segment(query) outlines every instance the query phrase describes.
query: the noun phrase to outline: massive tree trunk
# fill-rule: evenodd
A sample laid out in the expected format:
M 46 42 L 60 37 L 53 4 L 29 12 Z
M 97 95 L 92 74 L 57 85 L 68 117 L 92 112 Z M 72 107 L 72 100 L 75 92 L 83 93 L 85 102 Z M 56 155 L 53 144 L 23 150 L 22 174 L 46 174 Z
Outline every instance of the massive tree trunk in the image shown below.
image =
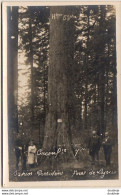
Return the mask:
M 62 161 L 72 160 L 74 157 L 72 146 L 71 132 L 72 128 L 71 119 L 73 122 L 73 92 L 73 73 L 73 65 L 74 43 L 74 18 L 67 20 L 67 15 L 72 17 L 72 8 L 66 7 L 61 7 L 51 7 L 50 12 L 50 62 L 48 74 L 48 113 L 46 117 L 45 128 L 45 133 L 43 145 L 43 149 L 47 151 L 57 151 L 58 148 L 64 148 L 67 150 L 65 155 L 61 156 Z

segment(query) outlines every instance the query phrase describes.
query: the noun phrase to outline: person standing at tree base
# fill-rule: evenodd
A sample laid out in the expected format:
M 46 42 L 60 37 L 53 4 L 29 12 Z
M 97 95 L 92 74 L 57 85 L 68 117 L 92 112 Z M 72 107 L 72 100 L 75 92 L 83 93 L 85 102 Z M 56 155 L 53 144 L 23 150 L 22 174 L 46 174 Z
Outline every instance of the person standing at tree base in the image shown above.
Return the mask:
M 24 144 L 22 148 L 22 171 L 26 171 L 27 169 L 26 165 L 27 161 L 27 149 L 28 149 L 26 145 Z
M 111 158 L 112 148 L 112 141 L 110 137 L 108 132 L 105 132 L 105 137 L 102 143 L 104 151 L 105 160 L 106 162 L 106 166 L 109 166 L 111 162 Z
M 96 156 L 98 161 L 99 161 L 99 155 L 100 145 L 100 141 L 99 136 L 98 136 L 96 131 L 93 131 L 92 134 L 91 139 L 90 137 L 88 148 L 89 146 L 89 153 L 92 158 L 92 164 L 96 164 L 95 163 L 96 158 L 95 160 Z
M 36 165 L 34 164 L 37 163 L 37 153 L 36 155 L 37 149 L 35 145 L 34 145 L 33 141 L 30 141 L 30 143 L 28 147 L 28 164 L 30 168 L 32 168 Z
M 19 168 L 19 162 L 21 158 L 22 160 L 22 141 L 19 133 L 18 132 L 16 139 L 15 145 L 15 149 L 16 163 L 16 170 L 20 169 Z

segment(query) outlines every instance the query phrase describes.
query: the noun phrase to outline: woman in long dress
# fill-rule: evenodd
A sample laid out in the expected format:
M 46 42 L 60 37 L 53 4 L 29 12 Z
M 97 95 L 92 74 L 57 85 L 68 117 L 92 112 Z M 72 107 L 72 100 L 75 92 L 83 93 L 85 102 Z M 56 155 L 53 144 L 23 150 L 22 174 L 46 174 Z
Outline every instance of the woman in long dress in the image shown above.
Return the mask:
M 34 166 L 36 162 L 37 164 L 37 153 L 36 155 L 37 149 L 35 145 L 34 145 L 33 141 L 30 141 L 30 143 L 28 147 L 28 164 L 32 169 Z

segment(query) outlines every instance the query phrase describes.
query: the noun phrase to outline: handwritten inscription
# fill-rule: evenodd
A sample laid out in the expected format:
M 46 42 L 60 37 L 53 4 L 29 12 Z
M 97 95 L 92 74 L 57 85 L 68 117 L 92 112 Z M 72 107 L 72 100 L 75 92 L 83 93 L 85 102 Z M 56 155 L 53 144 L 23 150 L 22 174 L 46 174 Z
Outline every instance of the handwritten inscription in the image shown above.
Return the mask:
M 59 148 L 58 147 L 57 152 L 52 151 L 50 152 L 44 151 L 41 149 L 38 150 L 37 153 L 38 156 L 54 156 L 56 159 L 58 155 L 61 154 L 66 154 L 67 153 L 67 149 L 65 148 Z M 81 150 L 82 151 L 86 150 L 87 149 L 82 147 L 79 149 L 75 149 L 75 154 L 73 155 L 77 156 Z
M 55 170 L 50 172 L 48 171 L 38 170 L 37 173 L 38 176 L 62 176 L 63 174 L 63 170 L 62 172 L 60 171 L 55 171 Z
M 98 176 L 102 179 L 107 175 L 114 175 L 118 172 L 117 171 L 109 170 L 105 170 L 102 168 L 98 170 L 92 170 L 94 169 L 87 171 L 82 171 L 74 170 L 74 171 L 72 175 L 72 177 L 75 176 L 83 176 L 87 174 L 88 174 L 88 175 L 93 177 L 94 176 Z
M 114 175 L 118 172 L 115 170 L 105 170 L 102 168 L 98 170 L 92 170 L 94 169 L 88 170 L 78 170 L 80 169 L 76 170 L 74 168 L 74 170 L 69 173 L 71 173 L 71 177 L 79 177 L 81 178 L 85 176 L 87 177 L 88 175 L 89 179 L 91 177 L 95 177 L 99 176 L 97 177 L 101 179 L 105 178 L 106 175 Z M 36 176 L 41 177 L 52 176 L 50 177 L 63 176 L 65 174 L 65 175 L 67 174 L 65 170 L 65 173 L 63 169 L 61 172 L 60 170 L 56 170 L 46 171 L 39 169 L 41 170 L 26 172 L 22 172 L 16 171 L 12 174 L 16 177 L 31 177 Z
M 22 177 L 33 176 L 33 172 L 32 171 L 30 172 L 20 172 L 16 171 L 12 174 L 15 176 Z
M 53 13 L 51 19 L 54 20 L 63 19 L 61 20 L 68 21 L 72 19 L 76 18 L 76 16 L 72 15 L 66 15 L 55 13 L 54 15 Z
M 57 152 L 52 151 L 52 152 L 41 151 L 43 150 L 41 149 L 40 148 L 37 152 L 37 155 L 40 156 L 54 156 L 56 158 L 61 152 L 62 154 L 67 152 L 68 151 L 64 148 L 65 149 L 59 148 L 58 147 Z
M 109 170 L 105 170 L 102 168 L 98 171 L 96 171 L 96 174 L 93 170 L 93 174 L 101 175 L 100 176 L 100 178 L 104 178 L 105 175 L 113 175 L 117 173 L 117 171 Z
M 75 174 L 75 176 L 82 176 L 86 175 L 87 172 L 85 171 L 80 171 L 74 170 L 73 175 L 72 173 L 72 178 Z

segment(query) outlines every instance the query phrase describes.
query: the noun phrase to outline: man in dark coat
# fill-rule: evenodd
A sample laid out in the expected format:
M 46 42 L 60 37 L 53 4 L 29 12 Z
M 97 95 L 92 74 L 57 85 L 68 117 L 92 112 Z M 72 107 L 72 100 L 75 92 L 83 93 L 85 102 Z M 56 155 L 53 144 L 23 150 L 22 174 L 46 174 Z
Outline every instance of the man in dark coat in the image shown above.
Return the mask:
M 19 162 L 20 158 L 22 155 L 22 141 L 20 135 L 21 134 L 17 134 L 16 140 L 15 143 L 15 149 L 16 163 L 16 170 L 20 169 L 19 168 Z
M 112 141 L 111 137 L 110 137 L 108 132 L 105 132 L 105 137 L 102 144 L 103 144 L 104 154 L 105 156 L 106 166 L 110 165 L 111 160 L 112 146 Z
M 26 165 L 27 161 L 27 155 L 28 149 L 28 145 L 24 144 L 22 147 L 22 171 L 26 171 L 27 169 Z
M 98 161 L 99 161 L 99 157 L 100 143 L 100 137 L 98 136 L 96 131 L 94 131 L 93 130 L 92 135 L 89 141 L 89 147 L 88 145 L 89 149 L 89 153 L 92 158 L 92 164 L 95 164 L 95 158 L 96 156 Z

